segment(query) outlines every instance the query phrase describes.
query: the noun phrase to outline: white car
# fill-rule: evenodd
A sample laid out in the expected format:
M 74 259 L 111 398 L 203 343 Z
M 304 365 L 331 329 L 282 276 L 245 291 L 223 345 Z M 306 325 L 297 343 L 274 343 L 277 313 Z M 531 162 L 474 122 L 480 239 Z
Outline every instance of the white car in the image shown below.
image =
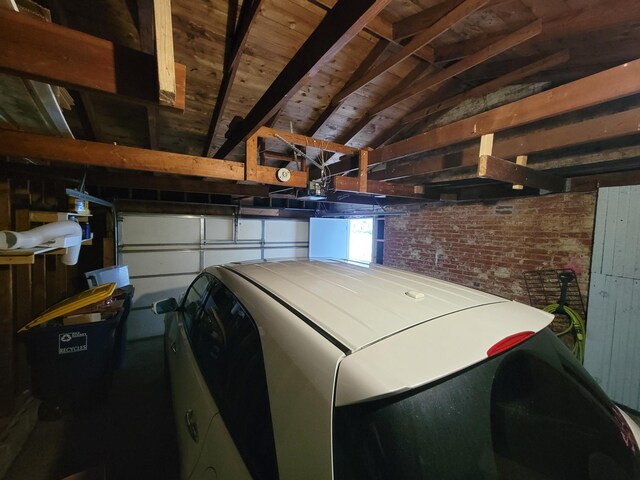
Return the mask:
M 282 261 L 209 267 L 193 281 L 179 307 L 174 299 L 158 302 L 153 310 L 166 313 L 166 352 L 179 438 L 182 479 L 463 479 L 566 479 L 595 480 L 640 479 L 639 429 L 603 392 L 547 327 L 553 317 L 534 308 L 439 280 L 387 268 L 328 261 Z

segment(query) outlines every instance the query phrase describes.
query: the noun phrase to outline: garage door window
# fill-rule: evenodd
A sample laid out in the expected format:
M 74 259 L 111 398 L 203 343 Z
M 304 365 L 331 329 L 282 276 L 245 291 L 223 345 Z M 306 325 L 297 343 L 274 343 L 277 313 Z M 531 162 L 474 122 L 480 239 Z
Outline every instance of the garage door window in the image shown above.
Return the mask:
M 203 315 L 194 325 L 191 334 L 192 345 L 203 375 L 225 423 L 252 476 L 257 479 L 268 479 L 277 478 L 277 467 L 264 364 L 258 329 L 253 320 L 234 295 L 224 286 L 217 281 L 205 302 Z

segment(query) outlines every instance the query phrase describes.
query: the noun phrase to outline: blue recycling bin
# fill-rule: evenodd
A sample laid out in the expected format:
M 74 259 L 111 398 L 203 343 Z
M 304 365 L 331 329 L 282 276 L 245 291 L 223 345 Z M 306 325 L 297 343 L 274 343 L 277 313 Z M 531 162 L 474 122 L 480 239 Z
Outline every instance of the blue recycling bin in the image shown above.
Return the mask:
M 72 409 L 105 400 L 110 387 L 114 365 L 114 346 L 116 338 L 116 332 L 123 309 L 110 318 L 96 322 L 64 326 L 50 323 L 35 327 L 21 334 L 26 346 L 27 358 L 31 368 L 32 391 L 35 397 L 41 399 L 45 410 L 55 409 L 60 410 Z

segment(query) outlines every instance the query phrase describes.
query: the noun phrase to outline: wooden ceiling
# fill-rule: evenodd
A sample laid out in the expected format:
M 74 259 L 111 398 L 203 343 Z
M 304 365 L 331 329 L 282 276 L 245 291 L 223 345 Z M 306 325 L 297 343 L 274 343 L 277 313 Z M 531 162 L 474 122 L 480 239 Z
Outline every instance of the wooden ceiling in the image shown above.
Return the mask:
M 186 66 L 186 99 L 184 111 L 140 105 L 100 93 L 73 93 L 76 103 L 66 116 L 75 138 L 182 154 L 245 161 L 244 140 L 263 125 L 359 148 L 377 148 L 600 72 L 640 57 L 640 4 L 635 0 L 321 0 L 171 0 L 175 61 Z M 535 154 L 534 162 L 547 162 L 545 169 L 561 168 L 565 177 L 589 172 L 585 166 L 612 161 L 598 172 L 637 168 L 637 158 L 628 153 L 617 158 L 615 152 L 636 147 L 639 118 L 637 95 L 627 95 L 625 100 L 573 113 L 512 129 L 496 140 L 495 154 L 511 159 L 518 154 Z M 153 54 L 153 0 L 44 0 L 38 2 L 51 10 L 54 22 L 127 47 Z M 384 171 L 372 169 L 368 179 L 434 186 L 434 199 L 447 192 L 477 187 L 477 177 L 465 174 L 477 161 L 477 145 L 459 139 L 386 164 Z M 617 119 L 618 132 L 615 136 L 601 132 L 609 116 L 628 109 L 629 113 Z M 565 159 L 583 156 L 609 149 L 613 153 L 600 162 L 575 160 L 567 167 Z M 282 142 L 270 140 L 259 148 L 289 156 L 291 150 Z M 561 126 L 591 119 L 588 130 Z M 275 167 L 287 165 L 274 154 L 264 162 Z M 560 138 L 584 136 L 584 131 L 595 132 L 591 137 L 564 142 Z M 528 150 L 513 146 L 520 138 L 519 146 L 531 136 Z

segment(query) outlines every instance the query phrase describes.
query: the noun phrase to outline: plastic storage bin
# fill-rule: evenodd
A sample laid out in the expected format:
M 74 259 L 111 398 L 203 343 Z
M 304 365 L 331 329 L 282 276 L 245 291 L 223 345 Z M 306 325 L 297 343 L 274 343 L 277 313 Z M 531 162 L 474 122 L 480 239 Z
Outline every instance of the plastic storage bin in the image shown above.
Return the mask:
M 26 345 L 27 359 L 31 367 L 32 389 L 34 395 L 43 401 L 40 413 L 55 410 L 73 408 L 93 402 L 100 402 L 106 399 L 111 383 L 114 363 L 114 349 L 115 335 L 123 310 L 110 318 L 96 322 L 72 325 L 45 325 L 33 328 L 20 334 Z
M 117 288 L 123 287 L 130 284 L 129 278 L 128 265 L 118 265 L 104 268 L 84 273 L 89 287 L 93 287 L 111 282 L 115 282 Z

